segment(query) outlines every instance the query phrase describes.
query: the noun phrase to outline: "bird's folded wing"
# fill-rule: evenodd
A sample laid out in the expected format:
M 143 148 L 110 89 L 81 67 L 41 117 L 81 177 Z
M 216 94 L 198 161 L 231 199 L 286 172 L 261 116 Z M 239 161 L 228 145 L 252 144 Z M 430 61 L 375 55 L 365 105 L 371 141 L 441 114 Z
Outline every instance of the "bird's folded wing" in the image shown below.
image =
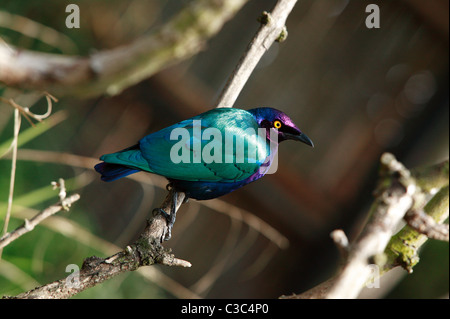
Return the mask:
M 174 179 L 193 181 L 211 181 L 230 182 L 244 180 L 256 172 L 269 154 L 269 148 L 266 144 L 265 137 L 258 136 L 258 126 L 252 115 L 248 111 L 234 109 L 215 109 L 144 137 L 139 144 L 141 154 L 127 153 L 123 155 L 130 158 L 129 162 L 138 162 L 141 169 Z M 141 163 L 144 158 L 147 164 Z

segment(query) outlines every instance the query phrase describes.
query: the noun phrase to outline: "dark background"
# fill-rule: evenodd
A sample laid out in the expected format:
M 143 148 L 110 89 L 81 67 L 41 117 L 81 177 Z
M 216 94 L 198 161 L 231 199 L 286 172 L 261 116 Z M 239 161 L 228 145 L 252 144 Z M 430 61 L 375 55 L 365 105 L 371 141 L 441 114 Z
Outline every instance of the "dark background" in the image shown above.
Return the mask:
M 284 294 L 299 293 L 329 278 L 338 269 L 339 255 L 328 233 L 342 227 L 351 239 L 357 234 L 367 214 L 376 180 L 379 156 L 389 150 L 409 168 L 440 162 L 449 157 L 448 56 L 449 50 L 448 1 L 393 1 L 299 0 L 287 22 L 289 36 L 286 42 L 274 44 L 261 61 L 233 107 L 246 108 L 269 106 L 285 111 L 315 143 L 315 149 L 287 141 L 280 147 L 278 172 L 218 200 L 205 202 L 191 201 L 180 209 L 171 241 L 166 244 L 177 256 L 193 262 L 191 270 L 156 266 L 141 272 L 124 275 L 80 294 L 84 298 L 163 298 L 199 296 L 209 298 L 276 298 Z M 152 208 L 160 205 L 166 194 L 163 179 L 146 177 L 144 182 L 123 179 L 114 183 L 103 183 L 94 171 L 52 152 L 44 159 L 19 160 L 16 174 L 15 205 L 41 210 L 58 199 L 47 185 L 61 176 L 67 180 L 69 191 L 81 193 L 81 200 L 69 211 L 58 216 L 77 224 L 42 226 L 7 247 L 0 262 L 0 294 L 13 294 L 64 277 L 66 264 L 80 264 L 84 258 L 93 254 L 106 256 L 115 251 L 104 240 L 123 248 L 140 233 Z M 201 54 L 163 71 L 113 97 L 103 96 L 89 99 L 62 97 L 54 109 L 67 111 L 68 119 L 20 148 L 68 153 L 93 158 L 125 148 L 147 134 L 211 108 L 240 57 L 258 28 L 257 18 L 264 10 L 269 11 L 276 2 L 272 0 L 252 0 L 207 44 Z M 118 1 L 72 1 L 81 7 L 81 29 L 68 29 L 64 26 L 68 1 L 2 1 L 0 9 L 14 19 L 13 25 L 0 17 L 0 37 L 7 42 L 23 48 L 56 53 L 86 55 L 92 52 L 128 43 L 161 26 L 191 1 Z M 429 241 L 421 253 L 421 260 L 411 276 L 397 270 L 380 288 L 367 291 L 366 297 L 436 298 L 448 296 L 449 244 Z M 3 158 L 0 162 L 0 217 L 6 212 L 11 160 Z M 13 131 L 12 109 L 3 103 L 0 107 L 0 143 L 10 138 Z M 365 7 L 372 2 L 380 6 L 381 29 L 367 29 Z M 0 86 L 0 93 L 26 105 L 34 101 L 28 93 Z M 44 43 L 43 26 L 49 27 L 58 33 L 55 46 Z M 35 21 L 36 36 L 27 36 L 25 30 L 28 26 L 23 17 Z M 15 213 L 10 229 L 19 224 L 22 214 Z M 32 109 L 38 113 L 46 107 L 41 99 Z M 266 224 L 277 230 L 272 237 Z M 23 120 L 22 131 L 30 126 Z

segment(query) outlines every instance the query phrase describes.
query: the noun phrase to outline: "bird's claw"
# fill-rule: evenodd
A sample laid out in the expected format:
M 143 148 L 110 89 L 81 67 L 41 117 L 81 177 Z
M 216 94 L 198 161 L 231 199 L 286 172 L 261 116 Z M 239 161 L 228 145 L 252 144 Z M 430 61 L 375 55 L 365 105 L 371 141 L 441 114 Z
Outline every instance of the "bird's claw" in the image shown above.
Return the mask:
M 152 211 L 154 217 L 158 215 L 159 214 L 163 216 L 166 220 L 167 222 L 167 226 L 163 233 L 161 237 L 161 243 L 164 241 L 168 241 L 171 237 L 171 235 L 172 229 L 176 219 L 177 207 L 177 192 L 173 190 L 173 186 L 170 182 L 166 187 L 170 188 L 171 192 L 173 191 L 171 204 L 170 209 L 170 214 L 168 214 L 165 210 L 161 208 L 157 208 L 153 209 L 153 213 Z M 186 196 L 185 201 L 187 198 Z
M 161 243 L 164 241 L 168 241 L 171 237 L 171 232 L 175 221 L 172 215 L 167 213 L 166 211 L 161 208 L 154 208 L 152 212 L 153 216 L 156 217 L 157 215 L 161 215 L 165 218 L 167 222 L 167 226 L 163 234 L 161 239 Z

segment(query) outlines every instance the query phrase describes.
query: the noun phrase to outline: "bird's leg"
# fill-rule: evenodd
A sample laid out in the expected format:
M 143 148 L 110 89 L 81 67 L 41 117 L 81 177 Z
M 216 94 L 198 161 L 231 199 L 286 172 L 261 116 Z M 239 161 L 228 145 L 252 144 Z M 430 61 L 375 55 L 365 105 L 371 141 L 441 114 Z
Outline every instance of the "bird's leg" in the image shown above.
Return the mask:
M 153 216 L 160 214 L 166 219 L 167 223 L 167 229 L 165 233 L 164 238 L 163 240 L 168 241 L 171 237 L 171 232 L 176 219 L 177 196 L 177 191 L 171 189 L 172 195 L 171 206 L 169 215 L 164 209 L 160 208 L 155 208 L 153 211 Z
M 175 222 L 176 217 L 177 197 L 177 192 L 175 191 L 174 190 L 172 199 L 171 208 L 170 218 L 171 219 L 167 220 L 168 225 L 167 226 L 167 231 L 164 238 L 167 242 L 171 237 L 171 233 L 173 226 Z

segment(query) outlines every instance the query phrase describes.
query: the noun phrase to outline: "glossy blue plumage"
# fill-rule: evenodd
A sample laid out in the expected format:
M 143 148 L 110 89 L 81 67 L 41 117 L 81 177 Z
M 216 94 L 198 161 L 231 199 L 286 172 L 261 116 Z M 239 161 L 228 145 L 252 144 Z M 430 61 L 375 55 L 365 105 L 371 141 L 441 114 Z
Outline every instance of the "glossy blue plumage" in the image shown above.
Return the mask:
M 220 108 L 214 109 L 151 134 L 141 139 L 138 144 L 116 153 L 104 155 L 100 158 L 103 162 L 96 165 L 95 169 L 102 174 L 102 181 L 112 181 L 139 171 L 144 171 L 164 176 L 168 179 L 176 190 L 185 192 L 188 197 L 200 200 L 216 198 L 228 193 L 262 177 L 267 171 L 277 150 L 278 143 L 287 139 L 299 140 L 312 146 L 311 140 L 297 128 L 290 118 L 282 112 L 272 108 L 259 108 L 246 111 L 233 108 Z M 277 125 L 279 121 L 282 127 L 276 127 L 277 141 L 273 143 L 271 148 L 269 130 Z M 170 136 L 178 130 L 187 133 L 190 138 L 181 143 L 182 136 Z M 174 154 L 179 157 L 180 153 L 189 156 L 187 162 L 174 162 Z M 225 143 L 227 134 L 234 137 L 234 143 Z M 266 129 L 267 135 L 258 135 L 258 128 Z M 214 161 L 198 155 L 214 155 Z M 238 142 L 243 147 L 244 152 L 239 153 Z M 223 139 L 215 139 L 217 132 Z M 213 145 L 212 140 L 220 142 Z

